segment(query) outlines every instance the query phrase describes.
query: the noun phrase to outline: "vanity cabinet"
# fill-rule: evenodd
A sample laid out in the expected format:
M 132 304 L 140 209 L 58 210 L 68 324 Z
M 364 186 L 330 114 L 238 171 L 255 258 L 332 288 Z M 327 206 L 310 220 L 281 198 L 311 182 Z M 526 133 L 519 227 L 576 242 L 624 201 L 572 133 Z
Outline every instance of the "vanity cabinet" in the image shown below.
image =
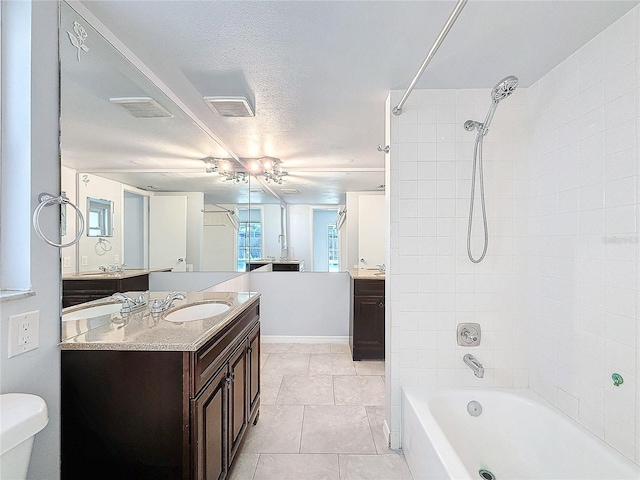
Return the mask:
M 98 299 L 108 297 L 117 292 L 142 291 L 149 290 L 149 274 L 142 274 L 140 275 L 125 277 L 74 279 L 63 279 L 63 308 L 72 306 Z
M 259 299 L 195 351 L 162 351 L 62 350 L 62 478 L 123 479 L 225 479 L 251 423 L 257 421 L 260 404 L 259 362 L 260 346 Z
M 352 279 L 352 311 L 350 317 L 350 344 L 353 360 L 372 359 L 385 359 L 385 281 L 381 279 Z

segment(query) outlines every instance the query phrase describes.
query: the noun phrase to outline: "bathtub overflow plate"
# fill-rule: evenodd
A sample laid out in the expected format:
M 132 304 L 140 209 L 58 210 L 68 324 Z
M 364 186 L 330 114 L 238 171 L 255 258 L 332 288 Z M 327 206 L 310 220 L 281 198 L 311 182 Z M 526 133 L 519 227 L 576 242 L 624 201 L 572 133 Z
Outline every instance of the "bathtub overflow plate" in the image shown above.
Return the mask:
M 482 407 L 480 403 L 476 401 L 470 401 L 467 406 L 467 410 L 470 415 L 474 417 L 481 415 L 482 411 Z

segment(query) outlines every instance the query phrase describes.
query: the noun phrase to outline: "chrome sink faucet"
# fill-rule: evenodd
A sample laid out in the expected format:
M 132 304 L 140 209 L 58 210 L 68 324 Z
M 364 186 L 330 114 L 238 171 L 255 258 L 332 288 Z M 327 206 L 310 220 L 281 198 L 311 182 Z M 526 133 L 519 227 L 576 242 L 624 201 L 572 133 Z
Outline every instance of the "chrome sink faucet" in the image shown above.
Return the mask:
M 146 294 L 148 294 L 148 291 L 138 295 L 140 296 L 136 299 L 131 298 L 123 294 L 118 292 L 113 294 L 112 297 L 115 300 L 122 303 L 122 306 L 120 312 L 122 314 L 128 314 L 134 311 L 144 307 L 147 305 Z
M 466 354 L 463 358 L 464 363 L 469 366 L 472 370 L 475 376 L 479 378 L 483 378 L 484 374 L 484 369 L 482 365 L 474 356 L 470 354 Z
M 158 298 L 154 299 L 151 305 L 150 309 L 150 313 L 157 314 L 171 308 L 173 301 L 178 300 L 182 300 L 186 299 L 186 294 L 179 292 L 170 292 L 163 301 Z

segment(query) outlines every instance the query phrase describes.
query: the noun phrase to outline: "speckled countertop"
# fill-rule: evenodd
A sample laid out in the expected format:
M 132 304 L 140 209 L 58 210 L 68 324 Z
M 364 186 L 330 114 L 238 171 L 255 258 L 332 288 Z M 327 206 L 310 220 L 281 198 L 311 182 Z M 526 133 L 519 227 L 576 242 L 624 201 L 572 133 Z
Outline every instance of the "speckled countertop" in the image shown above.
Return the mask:
M 59 346 L 63 350 L 93 350 L 196 351 L 215 334 L 245 311 L 261 294 L 254 292 L 189 292 L 185 300 L 174 300 L 173 307 L 158 315 L 150 315 L 148 307 L 123 317 L 119 312 L 86 318 L 78 318 L 78 312 L 85 308 L 113 304 L 110 298 L 98 300 L 63 309 L 62 324 L 62 341 Z M 166 315 L 182 307 L 209 302 L 228 304 L 230 309 L 219 315 L 199 320 L 178 323 L 165 320 Z M 168 292 L 150 292 L 149 299 L 166 297 Z M 142 292 L 127 292 L 127 297 L 136 298 Z M 65 320 L 65 315 L 75 313 L 73 320 Z
M 379 269 L 349 269 L 348 271 L 353 279 L 360 279 L 381 280 L 385 280 L 385 274 L 379 274 Z
M 128 278 L 148 274 L 154 272 L 170 271 L 172 268 L 165 268 L 163 269 L 125 269 L 124 272 L 119 273 L 95 272 L 84 272 L 72 274 L 64 274 L 62 277 L 63 280 L 94 280 L 111 279 Z

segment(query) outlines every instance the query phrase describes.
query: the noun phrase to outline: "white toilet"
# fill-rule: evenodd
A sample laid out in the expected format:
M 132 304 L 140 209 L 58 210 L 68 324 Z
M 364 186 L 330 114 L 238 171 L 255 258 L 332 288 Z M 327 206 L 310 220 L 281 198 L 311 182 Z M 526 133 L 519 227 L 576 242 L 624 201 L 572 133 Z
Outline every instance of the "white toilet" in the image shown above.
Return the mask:
M 48 423 L 48 415 L 47 406 L 44 400 L 36 395 L 16 393 L 0 394 L 0 480 L 19 480 L 26 479 L 30 457 L 35 435 L 43 429 Z

